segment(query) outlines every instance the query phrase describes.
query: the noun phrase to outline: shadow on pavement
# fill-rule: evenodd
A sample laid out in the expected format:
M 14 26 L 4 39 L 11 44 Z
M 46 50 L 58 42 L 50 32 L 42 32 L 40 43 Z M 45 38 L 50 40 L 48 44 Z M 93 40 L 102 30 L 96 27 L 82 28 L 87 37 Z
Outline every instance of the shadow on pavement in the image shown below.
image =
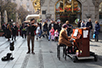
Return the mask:
M 92 45 L 92 44 L 89 46 L 99 47 L 101 46 L 96 45 Z

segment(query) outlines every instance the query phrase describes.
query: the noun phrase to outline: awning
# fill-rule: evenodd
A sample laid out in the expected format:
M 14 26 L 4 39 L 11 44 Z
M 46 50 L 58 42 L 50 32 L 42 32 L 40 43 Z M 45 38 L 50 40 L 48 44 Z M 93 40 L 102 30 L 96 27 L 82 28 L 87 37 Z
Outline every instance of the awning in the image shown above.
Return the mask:
M 38 19 L 40 18 L 40 15 L 38 14 L 31 14 L 33 15 L 28 15 L 26 18 L 26 20 L 29 20 L 33 18 Z

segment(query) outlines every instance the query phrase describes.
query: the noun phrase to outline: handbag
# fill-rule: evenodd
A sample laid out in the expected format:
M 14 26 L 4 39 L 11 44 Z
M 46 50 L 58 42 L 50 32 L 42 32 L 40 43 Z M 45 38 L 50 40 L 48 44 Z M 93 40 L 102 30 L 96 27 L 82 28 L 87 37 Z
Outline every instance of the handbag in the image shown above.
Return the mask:
M 93 38 L 95 38 L 95 32 L 93 35 Z

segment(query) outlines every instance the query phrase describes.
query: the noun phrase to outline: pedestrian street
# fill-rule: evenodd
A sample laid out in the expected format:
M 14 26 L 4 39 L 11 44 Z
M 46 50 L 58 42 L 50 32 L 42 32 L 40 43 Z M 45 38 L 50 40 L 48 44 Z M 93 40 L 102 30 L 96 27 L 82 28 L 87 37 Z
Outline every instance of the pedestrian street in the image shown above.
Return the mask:
M 12 53 L 13 55 L 14 59 L 9 61 L 2 61 L 0 60 L 0 68 L 102 68 L 102 47 L 101 43 L 102 45 L 102 40 L 99 40 L 99 42 L 90 42 L 91 46 L 90 44 L 90 50 L 96 53 L 99 57 L 97 62 L 96 62 L 93 60 L 87 60 L 79 61 L 75 63 L 74 63 L 68 56 L 66 61 L 62 56 L 62 49 L 61 47 L 61 52 L 60 57 L 61 55 L 61 60 L 58 60 L 57 55 L 57 42 L 51 41 L 49 41 L 45 38 L 43 38 L 36 40 L 36 38 L 34 43 L 35 45 L 34 49 L 35 55 L 31 54 L 33 53 L 27 54 L 26 55 L 27 49 L 27 40 L 21 37 L 22 36 L 17 36 L 17 40 L 14 43 L 15 50 L 12 52 L 9 50 L 10 42 L 11 41 L 6 41 L 8 40 L 3 37 L 0 37 L 0 59 L 4 56 L 8 53 Z

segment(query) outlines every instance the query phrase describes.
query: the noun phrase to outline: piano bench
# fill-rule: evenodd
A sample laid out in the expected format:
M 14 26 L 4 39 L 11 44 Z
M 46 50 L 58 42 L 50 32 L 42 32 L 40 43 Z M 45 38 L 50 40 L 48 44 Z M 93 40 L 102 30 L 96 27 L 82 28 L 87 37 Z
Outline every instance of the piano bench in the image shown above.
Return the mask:
M 66 61 L 66 45 L 62 44 L 57 44 L 57 57 L 60 61 L 60 47 L 63 47 L 63 56 L 65 59 Z

